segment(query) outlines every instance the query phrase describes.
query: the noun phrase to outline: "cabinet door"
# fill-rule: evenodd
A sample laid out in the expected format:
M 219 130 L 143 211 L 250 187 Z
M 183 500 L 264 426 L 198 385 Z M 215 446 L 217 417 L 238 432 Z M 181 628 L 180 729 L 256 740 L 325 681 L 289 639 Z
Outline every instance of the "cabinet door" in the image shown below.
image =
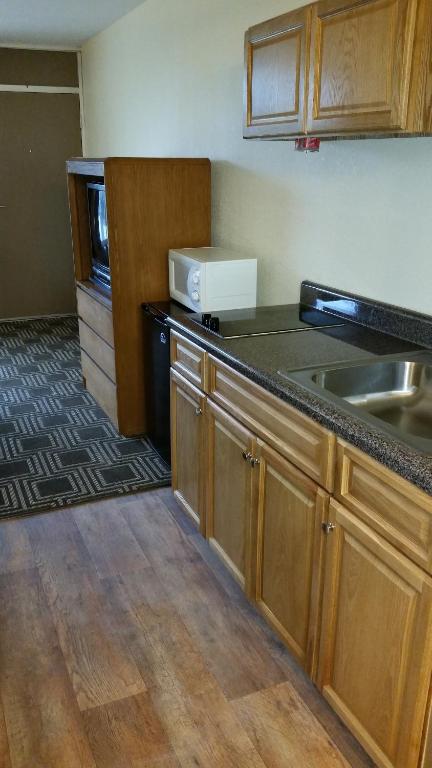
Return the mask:
M 258 479 L 258 467 L 254 468 L 249 457 L 253 456 L 256 441 L 252 433 L 208 399 L 207 420 L 208 460 L 207 483 L 207 517 L 206 532 L 210 543 L 245 590 L 249 595 L 251 586 L 250 567 L 251 530 L 251 512 Z
M 205 516 L 203 512 L 204 425 L 205 397 L 200 391 L 171 369 L 171 446 L 172 468 L 172 486 L 174 494 L 180 504 L 191 517 L 203 534 L 205 529 Z
M 312 15 L 310 82 L 307 133 L 359 133 L 371 131 L 388 132 L 403 130 L 406 126 L 413 41 L 413 27 L 417 0 L 323 0 L 313 6 Z
M 321 527 L 327 516 L 329 496 L 289 462 L 259 440 L 260 477 L 258 511 L 258 526 L 256 556 L 256 600 L 260 610 L 278 633 L 301 664 L 312 677 L 316 671 L 317 643 L 322 554 L 324 541 Z
M 245 40 L 244 126 L 244 137 L 299 135 L 304 133 L 307 80 L 306 74 L 308 57 L 310 10 L 308 6 L 250 28 L 246 33 Z
M 414 768 L 418 765 L 423 727 L 432 667 L 432 579 L 425 573 L 337 502 L 330 501 L 330 523 L 335 526 L 327 540 L 326 565 L 320 657 L 319 681 L 324 695 L 380 768 Z

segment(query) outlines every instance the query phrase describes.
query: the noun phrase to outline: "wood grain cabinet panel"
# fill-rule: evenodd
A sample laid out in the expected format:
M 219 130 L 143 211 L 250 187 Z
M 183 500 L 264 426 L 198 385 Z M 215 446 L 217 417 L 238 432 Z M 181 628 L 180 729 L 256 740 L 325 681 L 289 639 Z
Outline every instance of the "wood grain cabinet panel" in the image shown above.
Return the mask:
M 112 347 L 114 346 L 113 325 L 112 311 L 106 307 L 103 303 L 92 296 L 89 293 L 78 286 L 77 291 L 77 300 L 78 316 L 97 334 Z
M 171 348 L 170 353 L 172 367 L 198 387 L 205 391 L 207 387 L 207 355 L 202 348 L 171 330 L 170 339 Z
M 116 379 L 114 349 L 108 344 L 83 321 L 79 318 L 79 333 L 81 349 L 85 351 L 90 358 L 98 365 L 111 380 L 115 383 Z
M 336 496 L 343 504 L 395 546 L 428 572 L 432 574 L 432 498 L 408 482 L 358 450 L 342 441 L 338 441 L 337 460 Z
M 254 455 L 256 442 L 253 434 L 212 402 L 207 399 L 207 440 L 208 456 L 206 481 L 207 485 L 207 513 L 206 534 L 209 541 L 237 580 L 249 595 L 251 588 L 251 521 L 254 493 L 258 480 L 258 469 L 253 467 L 247 457 Z
M 333 489 L 334 476 L 335 436 L 296 409 L 265 390 L 220 361 L 209 355 L 209 369 L 208 392 L 213 399 L 258 436 L 292 462 L 309 476 L 329 491 Z
M 257 528 L 256 567 L 256 602 L 262 613 L 277 632 L 302 666 L 313 678 L 316 672 L 318 627 L 322 556 L 324 539 L 321 527 L 327 516 L 329 496 L 312 481 L 264 443 L 258 441 L 258 455 L 260 462 L 260 477 Z
M 309 37 L 310 9 L 305 7 L 249 29 L 245 36 L 244 130 L 244 137 L 256 136 L 299 135 L 304 133 Z
M 85 351 L 81 349 L 81 360 L 83 376 L 86 388 L 105 412 L 117 428 L 118 424 L 117 403 L 117 395 L 116 386 L 97 364 L 93 361 Z
M 205 530 L 203 472 L 205 398 L 203 394 L 171 368 L 171 447 L 172 469 L 172 487 L 175 497 L 182 507 L 200 529 L 203 534 Z
M 432 764 L 432 684 L 429 699 L 429 703 L 427 717 L 425 725 L 423 742 L 422 755 L 419 766 L 419 768 L 431 768 Z
M 322 0 L 253 27 L 245 35 L 244 115 L 244 137 L 287 138 L 303 135 L 321 136 L 408 135 L 432 132 L 432 3 L 428 0 Z
M 327 541 L 326 564 L 319 676 L 320 686 L 325 697 L 372 757 L 380 768 L 417 768 L 421 751 L 422 734 L 432 669 L 432 579 L 341 505 L 331 500 L 329 520 L 335 527 Z
M 103 159 L 76 158 L 67 162 L 70 209 L 79 312 L 81 318 L 115 350 L 118 426 L 120 433 L 126 436 L 138 436 L 147 433 L 149 412 L 148 394 L 150 382 L 150 352 L 143 321 L 142 304 L 169 299 L 168 250 L 172 247 L 198 247 L 210 245 L 211 215 L 210 193 L 211 171 L 209 160 L 201 158 L 146 158 L 110 157 Z M 98 292 L 91 280 L 91 245 L 89 233 L 88 205 L 86 183 L 95 175 L 105 183 L 108 222 L 111 282 L 110 306 L 107 310 L 107 292 L 98 291 L 101 299 L 90 316 L 90 301 Z
M 307 131 L 316 134 L 373 131 L 404 131 L 407 125 L 407 114 L 413 46 L 413 34 L 417 0 L 323 0 L 312 7 L 311 63 Z

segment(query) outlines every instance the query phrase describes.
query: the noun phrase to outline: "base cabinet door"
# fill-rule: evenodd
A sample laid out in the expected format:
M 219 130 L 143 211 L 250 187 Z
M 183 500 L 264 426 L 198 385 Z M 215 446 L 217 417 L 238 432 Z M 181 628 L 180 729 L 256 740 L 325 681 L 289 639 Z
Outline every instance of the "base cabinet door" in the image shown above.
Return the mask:
M 322 525 L 327 516 L 329 496 L 304 474 L 264 443 L 259 441 L 258 455 L 260 462 L 260 478 L 258 502 L 256 561 L 256 599 L 258 607 L 306 671 L 314 678 L 316 672 L 317 652 L 317 629 L 320 599 L 321 569 L 324 540 Z
M 211 545 L 217 552 L 233 575 L 249 595 L 251 587 L 250 561 L 251 541 L 251 513 L 258 477 L 258 468 L 253 463 L 256 440 L 252 433 L 208 399 L 207 404 L 207 443 L 208 451 L 207 474 L 207 511 L 206 534 Z
M 322 0 L 312 6 L 311 59 L 307 132 L 314 134 L 327 133 L 400 131 L 406 128 L 411 66 L 413 51 L 413 19 L 417 6 L 417 0 Z
M 362 744 L 380 768 L 418 768 L 421 751 L 421 744 L 432 669 L 432 579 L 425 573 L 337 502 L 331 501 L 329 520 L 334 529 L 328 534 L 327 543 L 319 672 L 319 683 L 325 697 Z
M 204 451 L 204 430 L 205 396 L 196 388 L 171 369 L 171 448 L 172 470 L 172 487 L 176 499 L 204 534 L 205 528 L 204 499 L 203 485 Z

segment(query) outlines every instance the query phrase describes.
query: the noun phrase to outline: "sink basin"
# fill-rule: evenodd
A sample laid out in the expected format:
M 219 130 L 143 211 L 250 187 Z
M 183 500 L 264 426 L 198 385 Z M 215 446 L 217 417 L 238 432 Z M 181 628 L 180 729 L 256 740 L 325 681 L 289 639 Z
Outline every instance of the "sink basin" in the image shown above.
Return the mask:
M 422 353 L 421 358 L 408 360 L 398 359 L 384 360 L 363 364 L 354 364 L 344 367 L 309 370 L 291 374 L 280 371 L 282 375 L 322 391 L 333 399 L 342 399 L 349 406 L 362 411 L 367 421 L 378 420 L 382 426 L 387 425 L 392 433 L 423 451 L 432 452 L 432 355 Z

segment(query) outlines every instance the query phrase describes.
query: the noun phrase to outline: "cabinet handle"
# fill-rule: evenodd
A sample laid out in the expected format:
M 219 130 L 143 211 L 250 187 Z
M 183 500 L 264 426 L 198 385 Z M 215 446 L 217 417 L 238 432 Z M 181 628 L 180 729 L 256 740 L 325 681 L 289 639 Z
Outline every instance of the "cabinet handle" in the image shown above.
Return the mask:
M 242 451 L 242 456 L 244 460 L 249 462 L 250 463 L 252 467 L 254 467 L 259 464 L 260 464 L 260 459 L 257 458 L 253 456 L 250 452 Z
M 322 529 L 325 534 L 328 535 L 334 531 L 336 527 L 337 526 L 333 523 L 329 522 L 323 522 L 322 525 Z
M 200 407 L 196 407 L 195 412 L 196 415 L 198 416 L 202 415 L 202 409 Z

